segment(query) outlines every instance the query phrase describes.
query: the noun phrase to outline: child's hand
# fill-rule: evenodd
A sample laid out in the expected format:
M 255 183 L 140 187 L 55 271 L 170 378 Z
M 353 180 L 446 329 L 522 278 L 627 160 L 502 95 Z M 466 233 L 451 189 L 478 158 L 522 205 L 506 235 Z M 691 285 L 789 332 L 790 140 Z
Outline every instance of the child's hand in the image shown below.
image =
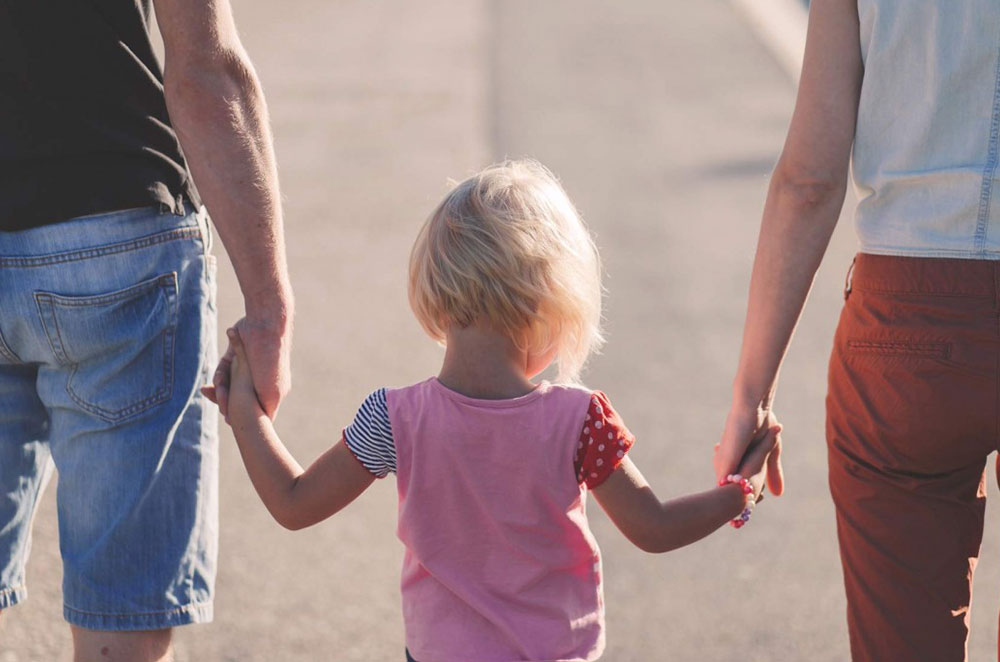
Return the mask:
M 227 422 L 231 424 L 231 419 L 249 417 L 256 418 L 264 413 L 255 390 L 251 372 L 244 345 L 238 331 L 234 328 L 230 328 L 226 331 L 234 352 L 234 357 L 230 366 L 229 407 Z
M 739 465 L 738 473 L 749 480 L 754 490 L 754 496 L 759 501 L 765 482 L 768 457 L 773 453 L 780 453 L 780 439 L 779 434 L 783 428 L 778 424 L 768 429 L 766 436 L 751 443 L 743 457 Z

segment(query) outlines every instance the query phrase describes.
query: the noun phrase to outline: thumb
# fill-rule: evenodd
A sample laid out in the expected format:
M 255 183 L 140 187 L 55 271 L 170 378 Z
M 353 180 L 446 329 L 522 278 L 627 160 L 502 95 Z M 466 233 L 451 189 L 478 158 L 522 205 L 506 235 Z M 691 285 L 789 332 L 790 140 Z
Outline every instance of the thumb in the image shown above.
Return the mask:
M 774 448 L 767 460 L 767 477 L 766 481 L 769 489 L 774 496 L 781 496 L 784 491 L 784 480 L 783 471 L 780 458 L 781 454 L 782 444 L 780 433 L 776 437 Z
M 717 476 L 715 478 L 719 479 L 738 470 L 744 455 L 751 440 L 747 439 L 733 441 L 730 436 L 724 436 L 721 443 L 716 445 L 714 456 L 714 463 Z
M 235 327 L 230 327 L 226 332 L 231 346 L 233 350 L 241 359 L 245 359 L 245 347 L 243 343 L 242 338 L 239 332 Z
M 755 474 L 763 468 L 769 455 L 775 447 L 780 429 L 781 429 L 779 424 L 768 429 L 764 437 L 758 438 L 752 442 L 740 464 L 741 473 L 746 473 Z

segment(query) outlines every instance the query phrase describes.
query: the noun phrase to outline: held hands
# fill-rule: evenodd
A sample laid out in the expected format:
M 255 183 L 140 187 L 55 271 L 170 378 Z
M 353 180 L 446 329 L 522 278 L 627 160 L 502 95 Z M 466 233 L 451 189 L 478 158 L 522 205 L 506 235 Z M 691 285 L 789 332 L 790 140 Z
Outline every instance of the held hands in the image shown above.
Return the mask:
M 235 357 L 235 350 L 233 342 L 233 331 L 244 349 L 245 355 L 244 364 L 248 366 L 254 377 L 255 390 L 261 407 L 268 417 L 274 419 L 281 401 L 291 388 L 290 354 L 291 334 L 290 323 L 256 321 L 248 316 L 237 321 L 233 328 L 226 332 L 230 339 L 229 346 L 220 360 L 213 377 L 213 384 L 202 388 L 202 393 L 211 401 L 218 405 L 222 414 L 229 421 L 229 410 L 231 365 Z
M 779 423 L 766 430 L 765 436 L 752 442 L 743 457 L 735 473 L 748 479 L 752 487 L 755 500 L 759 501 L 762 497 L 768 467 L 771 458 L 776 456 L 779 452 L 779 441 L 782 428 Z
M 261 404 L 256 390 L 246 349 L 239 331 L 235 328 L 231 328 L 226 331 L 229 339 L 229 349 L 226 354 L 232 358 L 221 364 L 215 376 L 219 377 L 219 371 L 226 370 L 223 376 L 226 387 L 226 394 L 227 408 L 224 413 L 227 424 L 233 425 L 233 418 L 240 419 L 248 416 L 254 418 L 267 414 Z
M 729 474 L 736 473 L 759 480 L 755 485 L 755 494 L 759 495 L 765 481 L 772 495 L 779 496 L 784 492 L 783 472 L 780 460 L 782 439 L 781 434 L 782 427 L 772 411 L 759 408 L 747 411 L 733 408 L 729 413 L 721 442 L 715 445 L 713 461 L 717 477 L 721 479 Z

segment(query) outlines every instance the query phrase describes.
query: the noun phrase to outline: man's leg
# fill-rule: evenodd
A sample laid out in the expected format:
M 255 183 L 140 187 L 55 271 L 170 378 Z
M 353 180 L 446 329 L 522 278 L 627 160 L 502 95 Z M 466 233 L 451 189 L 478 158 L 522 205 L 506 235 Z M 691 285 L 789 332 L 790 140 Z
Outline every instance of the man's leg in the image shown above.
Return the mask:
M 0 612 L 26 599 L 25 568 L 31 545 L 31 526 L 38 500 L 52 472 L 49 450 L 45 440 L 47 433 L 47 415 L 35 391 L 36 367 L 9 363 L 16 359 L 0 338 Z
M 75 653 L 73 662 L 168 662 L 172 660 L 171 629 L 129 632 L 114 632 L 94 631 L 71 626 Z
M 37 393 L 50 414 L 50 449 L 58 471 L 59 540 L 63 563 L 64 617 L 73 628 L 81 659 L 95 652 L 101 661 L 121 649 L 125 658 L 158 660 L 169 652 L 169 629 L 183 624 L 210 622 L 217 547 L 217 423 L 215 411 L 199 392 L 215 361 L 214 276 L 203 233 L 194 215 L 182 218 L 145 209 L 63 223 L 58 234 L 44 227 L 31 231 L 47 249 L 43 257 L 27 256 L 20 261 L 45 261 L 31 271 L 34 315 L 39 319 L 50 355 L 38 373 Z

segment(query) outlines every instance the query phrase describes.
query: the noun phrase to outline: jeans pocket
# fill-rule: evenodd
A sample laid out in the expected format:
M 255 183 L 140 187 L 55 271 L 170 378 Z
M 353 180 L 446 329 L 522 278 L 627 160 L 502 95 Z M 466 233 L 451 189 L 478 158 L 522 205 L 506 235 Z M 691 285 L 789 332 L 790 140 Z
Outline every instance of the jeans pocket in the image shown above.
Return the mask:
M 36 292 L 34 296 L 48 340 L 58 363 L 68 369 L 66 389 L 71 399 L 84 410 L 109 422 L 118 422 L 169 400 L 173 389 L 174 348 L 178 314 L 178 286 L 176 273 L 172 272 L 114 292 L 88 296 L 65 296 L 47 292 Z
M 2 331 L 0 331 L 0 363 L 10 363 L 17 364 L 21 363 L 20 359 L 8 345 L 3 335 Z

